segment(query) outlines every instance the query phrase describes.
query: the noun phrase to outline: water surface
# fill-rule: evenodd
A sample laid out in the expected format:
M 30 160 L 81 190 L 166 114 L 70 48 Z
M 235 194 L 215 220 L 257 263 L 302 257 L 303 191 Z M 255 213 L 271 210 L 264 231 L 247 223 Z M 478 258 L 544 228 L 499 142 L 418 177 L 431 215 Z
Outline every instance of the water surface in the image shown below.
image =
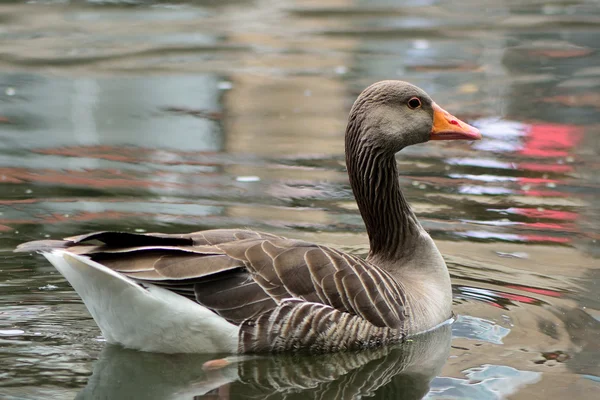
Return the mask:
M 353 398 L 372 395 L 377 398 L 536 399 L 591 399 L 600 389 L 600 274 L 599 254 L 600 190 L 600 8 L 595 1 L 373 1 L 299 0 L 211 1 L 166 1 L 6 1 L 0 5 L 0 395 L 8 399 L 78 398 Z M 140 353 L 106 345 L 79 297 L 45 259 L 11 252 L 19 242 L 41 238 L 60 238 L 91 230 L 186 232 L 217 227 L 250 227 L 330 245 L 364 256 L 368 241 L 348 184 L 343 161 L 343 135 L 349 107 L 363 88 L 380 79 L 406 79 L 426 89 L 444 108 L 481 129 L 485 139 L 479 142 L 430 143 L 405 149 L 398 157 L 403 190 L 445 257 L 453 277 L 455 324 L 432 337 L 385 350 L 323 357 L 269 357 L 245 360 L 222 371 L 202 371 L 202 363 L 218 356 L 170 356 Z

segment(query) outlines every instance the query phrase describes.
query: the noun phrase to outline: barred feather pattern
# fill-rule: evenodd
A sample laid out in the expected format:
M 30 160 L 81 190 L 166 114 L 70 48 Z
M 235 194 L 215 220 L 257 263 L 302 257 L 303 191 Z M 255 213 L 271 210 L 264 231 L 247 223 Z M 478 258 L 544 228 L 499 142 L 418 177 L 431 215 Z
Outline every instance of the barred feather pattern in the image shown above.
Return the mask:
M 377 135 L 363 128 L 364 114 L 360 113 L 351 113 L 346 133 L 346 165 L 352 189 L 369 237 L 370 247 L 370 255 L 392 259 L 408 256 L 412 247 L 412 240 L 419 232 L 420 224 L 400 189 L 398 178 L 399 174 L 394 153 L 377 143 L 369 143 L 367 137 Z M 354 108 L 359 108 L 363 104 L 357 103 Z
M 244 398 L 265 400 L 265 393 L 272 393 L 267 399 L 296 399 L 300 398 L 328 400 L 333 399 L 358 399 L 373 396 L 377 390 L 388 384 L 406 368 L 406 356 L 410 351 L 399 350 L 398 346 L 385 346 L 374 350 L 330 353 L 316 356 L 305 357 L 296 355 L 282 355 L 265 358 L 253 358 L 238 365 L 240 379 L 244 384 Z
M 258 319 L 244 321 L 240 328 L 240 336 L 239 349 L 240 353 L 281 352 L 300 351 L 314 353 L 322 353 L 373 348 L 402 341 L 404 336 L 401 330 L 384 327 L 378 327 L 359 317 L 339 311 L 323 304 L 311 303 L 295 299 L 283 301 L 276 309 L 261 315 Z

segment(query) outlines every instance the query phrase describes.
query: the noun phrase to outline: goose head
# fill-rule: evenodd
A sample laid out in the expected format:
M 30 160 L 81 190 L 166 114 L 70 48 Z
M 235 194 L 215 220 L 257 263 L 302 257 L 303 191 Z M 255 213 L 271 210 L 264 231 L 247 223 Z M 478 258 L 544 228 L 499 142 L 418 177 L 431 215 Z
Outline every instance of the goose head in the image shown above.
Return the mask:
M 395 153 L 407 146 L 426 142 L 430 140 L 480 140 L 481 136 L 479 130 L 455 117 L 436 104 L 425 91 L 407 82 L 387 80 L 375 83 L 364 90 L 356 100 L 350 114 L 347 137 L 352 142 L 356 140 L 359 147 L 382 151 L 391 153 Z
M 346 133 L 346 164 L 352 189 L 365 224 L 370 242 L 370 258 L 406 265 L 406 259 L 422 247 L 417 242 L 426 236 L 399 187 L 397 165 L 394 154 L 408 146 L 434 140 L 477 140 L 482 137 L 478 130 L 450 114 L 434 102 L 425 91 L 411 84 L 401 81 L 381 81 L 370 86 L 361 93 L 351 109 Z M 431 263 L 446 267 L 433 244 L 427 244 L 431 249 L 428 254 L 436 259 Z

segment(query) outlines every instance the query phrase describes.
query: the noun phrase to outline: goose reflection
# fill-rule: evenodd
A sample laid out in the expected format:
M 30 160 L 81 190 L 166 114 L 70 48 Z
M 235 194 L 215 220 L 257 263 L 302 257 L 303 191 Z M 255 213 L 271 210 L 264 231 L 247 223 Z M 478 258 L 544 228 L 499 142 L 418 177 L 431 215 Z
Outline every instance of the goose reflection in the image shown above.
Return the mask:
M 377 399 L 401 398 L 406 399 L 420 399 L 428 393 L 430 382 L 438 373 L 449 355 L 451 336 L 451 325 L 447 324 L 431 332 L 417 336 L 399 345 L 370 350 L 318 355 L 273 355 L 244 358 L 221 369 L 205 371 L 202 364 L 219 356 L 212 355 L 185 354 L 175 355 L 146 353 L 108 345 L 102 351 L 86 387 L 78 394 L 77 399 L 283 399 L 356 399 L 367 396 Z

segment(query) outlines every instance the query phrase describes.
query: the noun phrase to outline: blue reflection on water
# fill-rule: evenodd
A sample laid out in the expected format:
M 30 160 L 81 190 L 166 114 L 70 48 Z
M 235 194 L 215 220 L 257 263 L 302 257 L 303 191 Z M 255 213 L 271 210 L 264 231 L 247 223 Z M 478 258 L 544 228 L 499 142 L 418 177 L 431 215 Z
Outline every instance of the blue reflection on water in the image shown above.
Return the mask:
M 435 399 L 439 398 L 448 399 L 471 399 L 475 400 L 490 399 L 501 399 L 514 393 L 522 387 L 540 381 L 542 373 L 538 372 L 517 370 L 511 367 L 487 364 L 476 368 L 471 368 L 463 371 L 467 379 L 443 377 L 435 378 L 431 383 L 431 389 L 424 399 Z
M 464 315 L 459 315 L 453 325 L 452 330 L 453 338 L 462 338 L 483 341 L 495 344 L 503 344 L 502 339 L 510 333 L 510 329 L 498 325 L 491 321 L 485 319 Z

